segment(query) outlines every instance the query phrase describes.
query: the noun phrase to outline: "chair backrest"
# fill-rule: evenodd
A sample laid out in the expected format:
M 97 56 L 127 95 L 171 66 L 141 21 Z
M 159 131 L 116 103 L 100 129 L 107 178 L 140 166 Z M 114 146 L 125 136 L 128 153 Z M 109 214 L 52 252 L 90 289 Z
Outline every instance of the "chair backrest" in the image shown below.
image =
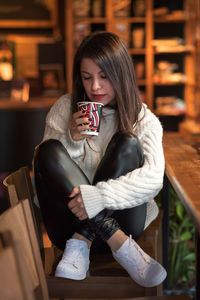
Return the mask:
M 12 190 L 12 186 L 15 186 L 16 191 L 19 201 L 25 199 L 29 199 L 30 202 L 33 203 L 34 194 L 30 176 L 29 170 L 28 166 L 24 166 L 7 176 L 4 180 L 4 184 L 8 189 L 8 193 L 10 192 L 9 188 L 10 189 Z M 12 206 L 13 199 L 11 197 L 9 198 L 10 202 L 11 206 Z
M 30 206 L 28 199 L 19 201 L 16 205 L 11 207 L 4 212 L 0 216 L 0 232 L 11 231 L 14 241 L 21 244 L 21 255 L 20 259 L 24 261 L 24 262 L 28 267 L 29 276 L 33 285 L 36 298 L 37 299 L 45 300 L 49 299 L 47 285 L 45 276 L 41 257 L 37 238 L 34 225 L 31 211 Z
M 0 254 L 0 299 L 15 300 L 36 300 L 34 293 L 33 285 L 30 279 L 28 269 L 26 265 L 23 260 L 19 259 L 19 254 L 21 254 L 21 245 L 18 243 L 14 243 L 12 237 L 11 232 L 6 231 L 1 233 L 0 241 L 1 245 Z M 8 233 L 9 235 L 9 244 L 8 241 Z
M 4 180 L 3 183 L 7 188 L 8 192 L 8 196 L 10 204 L 10 206 L 16 205 L 19 201 L 26 199 L 30 200 L 29 201 L 30 206 L 37 236 L 40 247 L 40 250 L 43 255 L 43 243 L 41 225 L 41 215 L 39 210 L 34 203 L 34 193 L 30 175 L 30 172 L 28 166 L 24 166 L 7 176 Z

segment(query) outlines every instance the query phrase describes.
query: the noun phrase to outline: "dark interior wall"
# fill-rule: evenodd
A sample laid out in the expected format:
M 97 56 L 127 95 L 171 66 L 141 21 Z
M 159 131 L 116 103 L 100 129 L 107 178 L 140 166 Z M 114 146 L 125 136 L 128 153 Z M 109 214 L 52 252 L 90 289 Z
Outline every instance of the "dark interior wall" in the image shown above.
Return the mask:
M 32 162 L 34 151 L 35 146 L 40 143 L 44 133 L 45 121 L 46 115 L 49 109 L 45 109 L 23 110 L 0 110 L 0 214 L 8 207 L 8 200 L 6 190 L 3 185 L 3 181 L 6 176 L 10 173 L 14 171 L 23 166 L 28 165 L 31 170 L 32 166 Z
M 41 141 L 44 131 L 45 119 L 48 109 L 37 109 L 33 110 L 0 110 L 0 139 L 1 143 L 0 150 L 0 172 L 11 172 L 24 165 L 29 165 L 30 169 L 33 156 L 34 149 L 37 144 Z

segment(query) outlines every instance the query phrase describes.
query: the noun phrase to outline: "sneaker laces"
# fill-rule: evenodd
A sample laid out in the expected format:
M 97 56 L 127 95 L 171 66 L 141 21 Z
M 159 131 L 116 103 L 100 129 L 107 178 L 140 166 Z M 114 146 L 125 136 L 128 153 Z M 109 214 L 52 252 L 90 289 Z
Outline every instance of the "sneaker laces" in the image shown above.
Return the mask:
M 148 254 L 147 254 L 143 251 L 142 250 L 137 244 L 138 243 L 134 243 L 134 246 L 140 254 L 145 263 L 149 264 L 151 263 L 151 259 Z M 132 235 L 130 235 L 129 238 L 129 247 L 131 247 L 132 241 Z
M 134 243 L 134 245 L 133 245 L 137 250 L 140 253 L 141 257 L 143 260 L 145 264 L 144 266 L 142 263 L 138 264 L 138 262 L 135 266 L 137 270 L 137 271 L 144 280 L 145 278 L 146 264 L 148 264 L 149 265 L 151 261 L 150 256 L 145 253 L 141 250 L 141 248 L 136 244 L 138 243 Z M 130 250 L 131 252 L 132 239 L 132 235 L 130 235 L 129 238 L 129 244 Z M 137 259 L 135 258 L 134 258 L 135 260 Z
M 80 259 L 83 247 L 82 247 L 78 249 L 79 250 L 75 252 L 76 254 L 75 256 L 74 253 L 72 257 L 71 253 L 67 252 L 67 253 L 63 255 L 62 264 L 66 264 L 66 263 L 70 265 L 72 265 L 77 269 L 78 269 L 77 265 L 76 265 Z M 73 248 L 77 249 L 74 246 L 68 245 L 68 250 L 74 249 L 73 250 L 75 249 Z

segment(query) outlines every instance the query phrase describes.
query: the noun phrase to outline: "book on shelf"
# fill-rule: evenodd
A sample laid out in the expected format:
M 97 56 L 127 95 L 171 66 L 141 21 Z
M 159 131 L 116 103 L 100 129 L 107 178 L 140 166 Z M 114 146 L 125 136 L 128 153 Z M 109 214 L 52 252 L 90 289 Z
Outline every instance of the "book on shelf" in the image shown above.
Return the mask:
M 152 45 L 155 47 L 161 46 L 170 47 L 176 47 L 180 45 L 184 45 L 184 39 L 178 37 L 174 37 L 174 38 L 156 39 L 152 40 Z

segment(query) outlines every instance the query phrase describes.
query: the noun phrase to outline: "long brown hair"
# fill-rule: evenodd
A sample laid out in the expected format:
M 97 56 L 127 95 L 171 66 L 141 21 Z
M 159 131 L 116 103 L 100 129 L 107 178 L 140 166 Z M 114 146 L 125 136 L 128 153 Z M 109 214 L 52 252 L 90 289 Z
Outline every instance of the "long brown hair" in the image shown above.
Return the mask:
M 72 106 L 72 112 L 77 111 L 77 102 L 84 99 L 84 95 L 85 93 L 81 78 L 80 69 L 80 65 L 83 58 L 90 58 L 98 65 L 110 81 L 115 92 L 115 97 L 119 118 L 118 129 L 124 131 L 132 133 L 133 131 L 133 126 L 138 120 L 138 115 L 141 109 L 142 105 L 141 99 L 140 99 L 136 82 L 135 73 L 132 59 L 129 54 L 126 47 L 121 39 L 113 33 L 107 32 L 94 32 L 83 40 L 77 51 L 74 59 L 73 72 Z

